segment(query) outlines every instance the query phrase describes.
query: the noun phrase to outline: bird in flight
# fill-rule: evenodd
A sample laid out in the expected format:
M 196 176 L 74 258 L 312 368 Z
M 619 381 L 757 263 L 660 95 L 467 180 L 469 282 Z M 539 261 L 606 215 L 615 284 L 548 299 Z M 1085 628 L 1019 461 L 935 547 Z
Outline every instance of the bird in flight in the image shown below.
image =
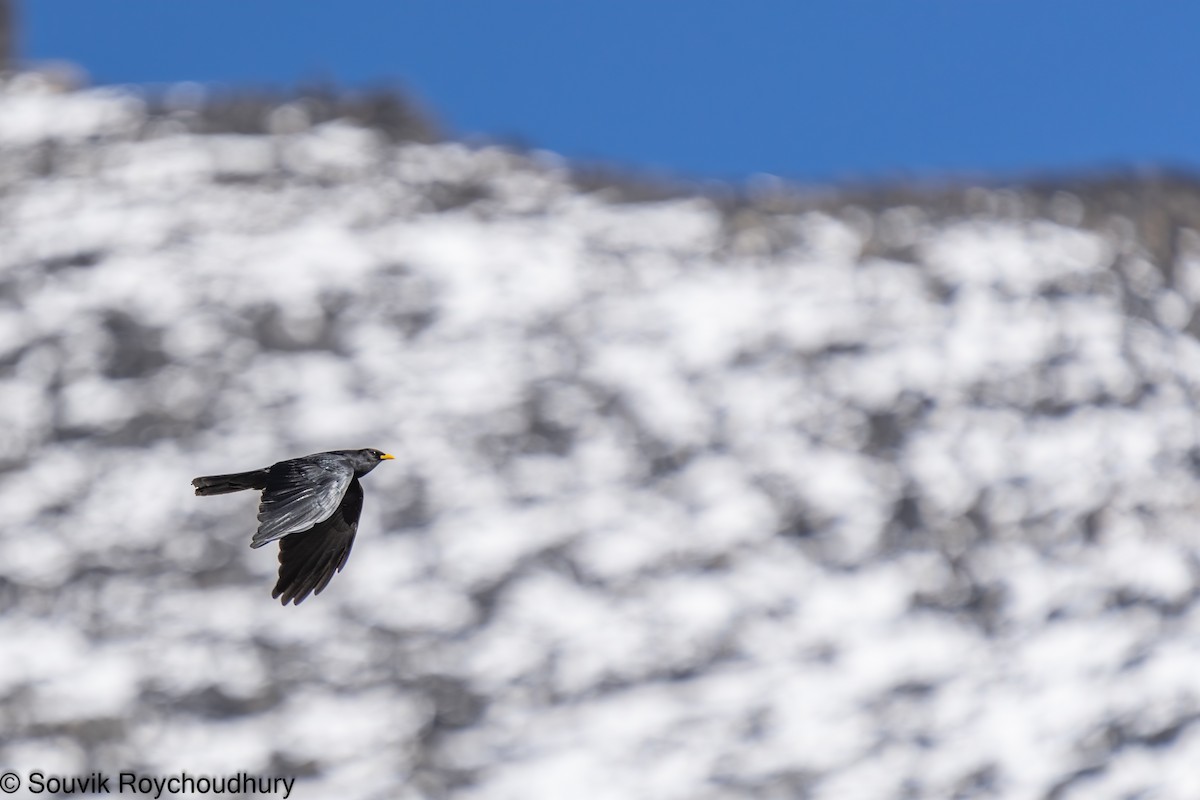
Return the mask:
M 395 457 L 376 449 L 361 449 L 324 452 L 279 462 L 269 467 L 242 473 L 197 477 L 192 482 L 197 496 L 217 495 L 251 489 L 263 491 L 258 513 L 259 528 L 250 541 L 254 549 L 276 540 L 280 541 L 278 581 L 271 595 L 285 605 L 292 601 L 297 605 L 311 593 L 320 594 L 336 572 L 340 572 L 346 564 L 357 529 L 362 507 L 363 493 L 359 480 L 383 461 Z

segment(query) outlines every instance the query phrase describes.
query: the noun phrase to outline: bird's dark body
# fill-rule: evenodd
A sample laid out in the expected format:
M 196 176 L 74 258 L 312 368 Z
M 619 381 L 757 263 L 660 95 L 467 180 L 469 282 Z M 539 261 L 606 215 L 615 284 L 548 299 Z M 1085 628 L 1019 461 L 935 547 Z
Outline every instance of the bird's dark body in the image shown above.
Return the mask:
M 299 604 L 310 594 L 319 594 L 347 562 L 362 510 L 363 493 L 359 478 L 391 456 L 374 449 L 325 452 L 280 462 L 266 468 L 240 473 L 198 477 L 192 483 L 198 496 L 217 495 L 246 490 L 263 491 L 258 517 L 260 525 L 250 544 L 256 548 L 278 539 L 280 544 L 278 581 L 271 595 L 283 602 Z

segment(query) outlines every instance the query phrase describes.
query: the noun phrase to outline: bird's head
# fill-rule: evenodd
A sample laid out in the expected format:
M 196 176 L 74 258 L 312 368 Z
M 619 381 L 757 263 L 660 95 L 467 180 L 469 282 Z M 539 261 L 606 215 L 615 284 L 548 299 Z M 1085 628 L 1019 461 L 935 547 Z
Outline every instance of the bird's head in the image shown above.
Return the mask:
M 370 471 L 382 461 L 393 460 L 395 456 L 376 449 L 369 448 L 350 452 L 354 460 L 354 465 L 356 474 L 363 475 Z

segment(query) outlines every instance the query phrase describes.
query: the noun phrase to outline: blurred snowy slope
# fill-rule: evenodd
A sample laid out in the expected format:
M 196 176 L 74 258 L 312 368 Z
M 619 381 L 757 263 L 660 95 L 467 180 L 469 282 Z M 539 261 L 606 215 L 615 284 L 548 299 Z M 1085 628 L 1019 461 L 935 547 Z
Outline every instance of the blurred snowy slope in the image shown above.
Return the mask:
M 1200 353 L 1192 329 L 1200 287 L 1200 237 L 1180 229 L 1176 259 L 1157 264 L 1132 223 L 1071 224 L 1071 213 L 1042 217 L 1005 212 L 1006 194 L 979 190 L 981 210 L 730 211 L 701 196 L 634 204 L 579 189 L 555 159 L 452 144 L 396 144 L 374 131 L 336 122 L 274 135 L 194 135 L 119 90 L 62 91 L 24 74 L 0 88 L 0 765 L 21 770 L 299 773 L 302 796 L 516 798 L 859 798 L 1195 796 L 1200 752 L 1196 539 Z M 274 557 L 249 550 L 254 497 L 193 498 L 188 479 L 331 447 L 381 446 L 400 457 L 367 478 L 363 527 L 345 573 L 297 610 L 270 601 Z

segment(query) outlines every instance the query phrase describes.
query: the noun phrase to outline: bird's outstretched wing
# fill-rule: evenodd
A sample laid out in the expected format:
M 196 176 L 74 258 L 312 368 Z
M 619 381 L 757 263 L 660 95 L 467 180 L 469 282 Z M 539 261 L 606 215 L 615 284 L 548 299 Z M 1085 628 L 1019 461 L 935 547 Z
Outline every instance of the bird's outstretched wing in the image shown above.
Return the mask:
M 311 593 L 319 594 L 328 584 L 335 573 L 341 571 L 347 561 L 355 536 L 362 508 L 363 492 L 359 480 L 352 478 L 343 498 L 333 514 L 308 530 L 284 536 L 280 541 L 278 581 L 272 593 L 272 598 L 279 598 L 284 605 L 293 602 L 297 605 Z
M 256 548 L 287 535 L 305 530 L 330 518 L 341 503 L 354 477 L 353 467 L 340 460 L 308 457 L 278 463 L 270 467 L 258 512 L 259 527 L 250 544 Z

